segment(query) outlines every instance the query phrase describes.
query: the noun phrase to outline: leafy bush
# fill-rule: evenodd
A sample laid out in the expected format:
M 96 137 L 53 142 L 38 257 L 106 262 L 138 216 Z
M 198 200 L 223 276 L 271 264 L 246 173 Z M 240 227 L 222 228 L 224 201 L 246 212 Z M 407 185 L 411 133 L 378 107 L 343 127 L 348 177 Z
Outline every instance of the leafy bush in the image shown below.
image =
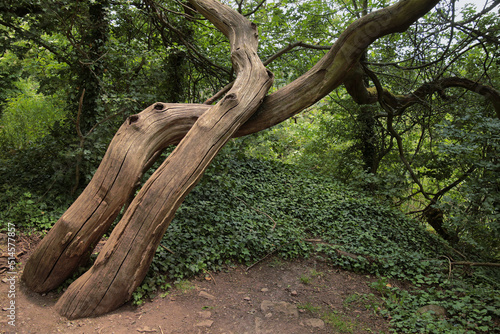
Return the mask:
M 455 118 L 454 122 L 448 121 L 438 128 L 441 135 L 445 134 L 451 140 L 440 145 L 440 152 L 448 162 L 453 156 L 463 164 L 467 162 L 473 167 L 474 171 L 466 182 L 460 185 L 459 190 L 448 194 L 440 201 L 439 206 L 447 215 L 446 228 L 454 233 L 460 241 L 459 245 L 464 251 L 473 252 L 482 256 L 487 256 L 497 261 L 500 260 L 500 208 L 500 161 L 498 157 L 500 153 L 500 119 L 491 117 L 485 117 L 481 110 L 468 109 L 464 116 Z
M 463 280 L 451 281 L 447 280 L 439 284 L 429 285 L 421 285 L 408 290 L 396 288 L 387 288 L 387 292 L 382 298 L 386 307 L 380 311 L 381 314 L 390 318 L 393 332 L 405 332 L 438 333 L 474 333 L 489 332 L 495 329 L 495 317 L 498 321 L 500 314 L 499 310 L 500 300 L 498 289 L 492 291 L 492 286 L 483 284 L 475 285 Z M 436 305 L 444 310 L 446 314 L 441 316 L 433 311 L 424 311 L 428 305 Z
M 4 185 L 2 188 L 2 195 L 0 195 L 0 220 L 2 229 L 7 227 L 9 222 L 15 224 L 16 228 L 26 233 L 30 233 L 34 231 L 46 232 L 52 227 L 57 220 L 60 214 L 56 209 L 37 199 L 29 192 L 19 188 L 14 188 Z
M 15 83 L 20 92 L 16 97 L 8 98 L 0 120 L 0 145 L 13 149 L 20 149 L 26 147 L 40 138 L 48 134 L 51 126 L 57 121 L 62 119 L 65 115 L 65 110 L 61 107 L 63 102 L 55 96 L 47 96 L 37 93 L 38 87 L 38 83 L 31 79 L 24 80 L 22 79 Z

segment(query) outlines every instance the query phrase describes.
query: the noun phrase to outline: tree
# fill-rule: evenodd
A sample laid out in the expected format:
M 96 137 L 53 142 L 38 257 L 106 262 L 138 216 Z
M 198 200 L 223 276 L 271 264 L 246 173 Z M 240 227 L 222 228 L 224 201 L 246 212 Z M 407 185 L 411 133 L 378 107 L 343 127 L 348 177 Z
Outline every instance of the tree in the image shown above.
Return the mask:
M 458 110 L 453 110 L 452 97 L 447 96 L 448 92 L 454 93 L 453 88 L 459 87 L 484 97 L 490 106 L 483 113 L 484 121 L 489 118 L 500 118 L 500 97 L 498 89 L 479 83 L 481 77 L 489 78 L 490 84 L 495 85 L 495 64 L 489 60 L 489 54 L 497 52 L 500 41 L 489 34 L 491 28 L 499 24 L 497 20 L 489 21 L 490 26 L 481 23 L 477 29 L 466 28 L 467 23 L 489 12 L 498 5 L 498 0 L 489 5 L 487 3 L 480 13 L 470 13 L 468 17 L 457 19 L 457 11 L 453 2 L 437 11 L 437 16 L 429 20 L 426 28 L 422 32 L 416 31 L 414 37 L 410 39 L 413 55 L 405 60 L 388 62 L 363 60 L 353 69 L 344 83 L 348 93 L 355 102 L 360 105 L 361 143 L 365 170 L 375 174 L 381 161 L 391 150 L 393 146 L 397 148 L 399 160 L 415 187 L 406 199 L 417 198 L 422 202 L 422 208 L 412 213 L 420 213 L 439 235 L 446 239 L 457 243 L 460 231 L 451 226 L 445 227 L 444 214 L 440 200 L 449 192 L 476 173 L 484 170 L 483 159 L 489 162 L 492 171 L 498 168 L 496 159 L 489 155 L 475 155 L 475 161 L 466 158 L 465 150 L 460 162 L 455 165 L 455 158 L 447 163 L 442 159 L 446 155 L 439 151 L 438 145 L 431 146 L 433 141 L 439 143 L 439 138 L 435 130 L 444 120 L 443 116 L 459 120 L 462 116 Z M 412 83 L 415 87 L 413 91 L 399 95 L 394 93 L 387 87 L 382 87 L 379 77 L 388 75 L 405 83 Z M 462 63 L 461 56 L 477 47 L 484 47 L 484 57 L 475 58 L 476 62 L 482 62 L 482 66 L 469 73 L 463 69 L 468 67 Z M 376 73 L 368 66 L 380 68 L 394 67 L 394 70 Z M 480 144 L 487 152 L 492 150 L 486 146 L 496 146 L 495 139 L 488 144 Z M 388 150 L 374 145 L 381 137 Z M 426 77 L 425 82 L 418 87 L 416 77 Z M 379 110 L 366 107 L 375 103 L 381 104 Z M 432 105 L 440 98 L 444 103 L 438 108 Z M 396 90 L 401 90 L 401 86 L 394 82 L 389 84 Z M 432 49 L 435 54 L 430 57 L 424 48 Z M 465 73 L 478 79 L 474 80 L 461 76 Z M 444 114 L 442 109 L 446 104 L 450 110 Z M 452 27 L 442 35 L 446 24 Z M 429 173 L 425 169 L 430 165 L 433 171 Z M 474 112 L 468 111 L 467 113 L 470 118 Z M 409 134 L 420 136 L 412 139 Z M 366 84 L 371 80 L 373 87 Z M 418 34 L 425 34 L 423 40 Z M 418 104 L 419 108 L 409 108 Z M 471 108 L 464 104 L 462 108 Z M 420 127 L 420 132 L 413 128 Z M 478 168 L 482 163 L 483 168 Z
M 227 93 L 216 105 L 155 103 L 140 113 L 129 117 L 117 132 L 92 180 L 83 192 L 42 241 L 28 261 L 22 278 L 32 290 L 42 292 L 56 288 L 82 264 L 88 260 L 90 252 L 114 220 L 135 189 L 142 175 L 168 145 L 178 144 L 176 148 L 150 178 L 130 204 L 92 267 L 72 284 L 57 303 L 57 309 L 69 319 L 106 313 L 126 302 L 144 277 L 161 238 L 185 196 L 196 185 L 207 166 L 221 148 L 231 137 L 247 135 L 273 126 L 311 106 L 343 83 L 356 101 L 363 105 L 377 101 L 384 107 L 388 131 L 396 142 L 403 162 L 406 158 L 400 135 L 393 126 L 393 119 L 408 106 L 437 90 L 453 86 L 465 86 L 487 96 L 496 106 L 499 94 L 494 88 L 460 79 L 456 82 L 442 80 L 408 95 L 397 95 L 383 89 L 378 79 L 362 62 L 367 47 L 380 38 L 398 32 L 402 32 L 436 5 L 436 0 L 407 0 L 374 12 L 361 16 L 342 33 L 327 53 L 311 69 L 291 83 L 268 95 L 272 80 L 272 75 L 257 56 L 257 28 L 241 14 L 214 0 L 190 0 L 185 12 L 191 17 L 194 9 L 212 22 L 230 41 L 232 62 L 236 79 Z M 162 18 L 161 7 L 148 0 L 149 8 L 154 8 L 162 24 L 169 24 Z M 375 86 L 371 88 L 366 86 L 366 77 L 370 78 Z M 181 43 L 190 44 L 185 38 Z

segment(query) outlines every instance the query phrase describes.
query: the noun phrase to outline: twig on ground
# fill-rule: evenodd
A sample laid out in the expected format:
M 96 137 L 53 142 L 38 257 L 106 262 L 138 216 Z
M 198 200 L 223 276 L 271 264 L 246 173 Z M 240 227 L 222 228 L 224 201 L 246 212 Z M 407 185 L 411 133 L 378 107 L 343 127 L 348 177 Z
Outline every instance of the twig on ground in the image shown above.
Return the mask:
M 211 279 L 216 286 L 216 282 L 215 279 L 210 272 L 205 269 L 203 269 L 205 273 L 207 273 L 211 278 Z
M 267 258 L 274 253 L 279 250 L 284 246 L 289 244 L 294 241 L 291 241 L 287 243 L 280 246 L 272 251 L 268 253 L 263 257 L 261 258 L 256 262 L 251 265 L 244 270 L 247 271 L 248 271 L 253 267 Z
M 261 258 L 257 261 L 245 269 L 246 272 L 250 270 L 253 267 L 264 260 L 265 259 L 274 253 L 281 248 L 281 246 L 270 252 L 263 257 Z
M 160 245 L 161 247 L 172 254 L 175 254 L 175 252 L 174 252 L 165 246 L 161 244 Z

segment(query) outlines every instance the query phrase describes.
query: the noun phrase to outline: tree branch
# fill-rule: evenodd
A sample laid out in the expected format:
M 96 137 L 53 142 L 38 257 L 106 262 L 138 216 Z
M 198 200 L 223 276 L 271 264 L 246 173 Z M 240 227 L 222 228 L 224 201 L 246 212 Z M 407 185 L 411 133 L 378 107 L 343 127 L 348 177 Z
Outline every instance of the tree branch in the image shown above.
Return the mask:
M 421 103 L 429 96 L 436 92 L 455 87 L 463 88 L 467 90 L 483 96 L 491 102 L 494 108 L 497 118 L 500 118 L 500 91 L 494 88 L 465 78 L 455 77 L 442 78 L 430 83 L 423 84 L 413 92 L 405 95 L 396 95 L 384 88 L 379 83 L 380 87 L 366 87 L 362 77 L 365 73 L 369 75 L 375 83 L 373 77 L 374 73 L 370 71 L 367 67 L 363 67 L 358 63 L 353 67 L 344 80 L 344 85 L 347 91 L 356 103 L 361 104 L 371 104 L 375 103 L 381 99 L 395 111 L 394 116 L 399 115 L 407 108 L 414 104 Z M 380 90 L 383 94 L 378 94 Z
M 248 13 L 247 13 L 243 15 L 247 17 L 255 13 L 266 1 L 267 0 L 262 0 L 253 10 Z
M 150 0 L 146 0 L 146 2 L 154 11 L 156 17 L 161 26 L 169 31 L 173 31 L 179 40 L 187 49 L 191 53 L 202 63 L 204 63 L 213 68 L 219 71 L 221 71 L 229 75 L 231 74 L 229 70 L 212 62 L 212 61 L 204 56 L 199 52 L 195 46 L 188 42 L 184 35 L 184 33 L 172 25 L 165 17 L 159 8 L 166 11 L 163 6 L 159 5 L 154 1 Z
M 198 183 L 204 172 L 213 159 L 234 133 L 257 109 L 272 84 L 273 76 L 264 66 L 257 55 L 258 40 L 257 26 L 227 6 L 215 0 L 190 0 L 191 4 L 220 30 L 229 40 L 231 48 L 231 59 L 237 78 L 232 89 L 219 103 L 212 107 L 198 119 L 176 148 L 146 182 L 114 229 L 92 267 L 69 287 L 56 304 L 56 308 L 64 317 L 73 318 L 99 315 L 115 309 L 127 301 L 146 275 L 157 248 L 176 211 L 192 188 Z M 150 131 L 149 122 L 156 115 L 168 110 L 164 104 L 157 103 L 149 115 L 142 114 L 131 116 L 121 129 L 125 133 L 141 135 Z M 150 144 L 156 140 L 146 135 L 150 140 L 142 146 L 133 147 L 136 157 L 143 157 L 142 151 L 150 148 Z M 124 136 L 120 136 L 115 147 L 111 146 L 110 150 L 119 150 L 123 146 L 127 147 L 131 143 L 121 141 Z M 69 224 L 63 220 L 59 220 L 51 231 L 64 230 Z M 82 231 L 79 221 L 73 226 L 76 231 Z M 121 161 L 114 161 L 115 166 L 121 169 Z M 112 172 L 108 169 L 103 172 L 117 175 L 117 171 Z M 134 157 L 134 153 L 130 151 L 125 155 Z M 108 191 L 100 185 L 99 190 Z M 94 194 L 86 200 L 92 201 Z M 49 269 L 59 270 L 50 265 Z M 67 239 L 72 239 L 71 233 Z
M 312 49 L 325 50 L 329 50 L 332 46 L 309 45 L 300 41 L 288 45 L 280 50 L 263 62 L 264 65 L 266 66 L 284 54 L 288 52 L 297 47 L 302 47 Z M 205 101 L 204 104 L 211 105 L 225 94 L 233 86 L 234 81 L 227 85 L 214 95 L 210 98 Z

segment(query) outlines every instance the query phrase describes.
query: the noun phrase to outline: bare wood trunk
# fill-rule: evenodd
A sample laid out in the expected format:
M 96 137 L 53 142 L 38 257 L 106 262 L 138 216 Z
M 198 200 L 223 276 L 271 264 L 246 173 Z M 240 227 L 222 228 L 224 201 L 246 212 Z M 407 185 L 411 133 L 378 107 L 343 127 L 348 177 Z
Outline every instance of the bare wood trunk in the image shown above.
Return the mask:
M 56 307 L 61 314 L 69 318 L 99 315 L 117 308 L 129 299 L 146 274 L 159 243 L 180 204 L 188 193 L 197 183 L 210 162 L 241 125 L 257 110 L 272 83 L 272 74 L 267 71 L 257 55 L 257 27 L 239 14 L 218 2 L 211 0 L 198 0 L 192 4 L 216 25 L 230 40 L 232 61 L 237 74 L 235 85 L 223 99 L 200 117 L 176 148 L 145 184 L 126 212 L 122 219 L 115 228 L 92 268 L 72 284 L 59 300 Z M 138 122 L 136 118 L 130 121 Z
M 130 116 L 117 132 L 92 180 L 79 197 L 62 216 L 41 242 L 26 264 L 22 278 L 29 288 L 37 292 L 45 292 L 56 288 L 62 283 L 82 264 L 87 261 L 92 250 L 104 233 L 108 231 L 112 223 L 140 180 L 144 170 L 156 152 L 163 150 L 170 142 L 178 142 L 192 126 L 195 120 L 181 116 L 186 113 L 200 115 L 197 111 L 197 105 L 169 105 L 158 103 L 149 107 L 139 114 Z M 172 131 L 167 130 L 171 125 Z
M 178 143 L 198 119 L 212 107 L 199 104 L 177 105 L 160 103 L 151 106 L 139 114 L 131 116 L 117 133 L 93 179 L 82 194 L 61 218 L 41 243 L 26 265 L 23 279 L 31 289 L 41 292 L 53 289 L 63 282 L 88 256 L 93 247 L 106 231 L 137 184 L 145 169 L 157 152 L 169 145 Z M 258 111 L 235 133 L 233 127 L 220 138 L 223 143 L 231 136 L 241 136 L 265 129 L 281 122 L 316 102 L 342 83 L 344 77 L 366 47 L 377 38 L 390 33 L 404 30 L 413 22 L 435 5 L 436 0 L 407 0 L 364 17 L 353 24 L 341 35 L 328 54 L 309 71 L 289 85 L 266 97 Z M 148 206 L 160 200 L 145 196 L 143 192 L 150 191 L 152 181 L 164 177 L 155 176 L 147 185 L 126 214 L 128 224 L 139 215 L 146 215 L 152 211 Z M 184 149 L 182 154 L 176 153 L 177 157 L 185 155 L 186 163 L 170 167 L 159 175 L 179 173 L 175 168 L 193 167 L 193 164 L 200 163 L 194 173 L 202 173 L 204 162 L 196 162 L 197 151 L 188 152 Z M 92 272 L 103 266 L 116 251 L 111 245 L 103 251 Z M 168 212 L 157 211 L 158 216 L 165 214 L 163 221 L 159 216 L 149 218 L 156 219 L 165 228 L 175 211 L 171 207 Z M 147 252 L 154 253 L 155 240 L 161 238 L 161 230 L 154 230 L 154 237 L 146 233 L 140 240 L 153 238 Z M 96 312 L 67 311 L 66 315 L 75 317 L 105 312 L 101 306 Z M 124 218 L 114 237 L 115 246 L 125 242 L 117 236 L 125 233 Z M 87 279 L 98 287 L 101 281 L 96 281 L 96 275 L 87 274 L 75 283 L 83 287 L 83 279 Z M 178 206 L 189 190 L 196 183 L 196 179 L 182 190 L 174 207 Z M 198 127 L 205 131 L 211 122 L 203 121 Z M 140 275 L 133 277 L 134 282 L 129 287 L 140 283 Z M 143 268 L 147 256 L 137 258 Z M 191 139 L 195 148 L 204 141 Z M 64 305 L 71 305 L 70 297 L 65 297 Z M 244 88 L 252 88 L 254 83 L 246 82 Z M 236 102 L 229 99 L 222 100 L 231 105 Z M 209 161 L 218 149 L 210 151 Z M 238 125 L 245 121 L 245 117 L 238 120 Z M 242 108 L 240 101 L 236 108 Z M 234 89 L 239 92 L 241 86 Z

